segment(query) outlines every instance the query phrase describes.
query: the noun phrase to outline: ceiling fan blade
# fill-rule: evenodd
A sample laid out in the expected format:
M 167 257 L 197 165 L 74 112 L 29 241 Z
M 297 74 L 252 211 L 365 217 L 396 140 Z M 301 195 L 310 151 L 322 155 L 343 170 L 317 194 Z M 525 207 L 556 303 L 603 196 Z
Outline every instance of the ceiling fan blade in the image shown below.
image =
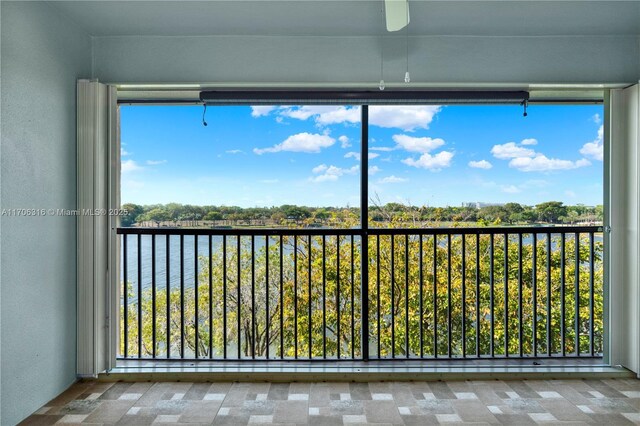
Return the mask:
M 386 25 L 387 31 L 392 32 L 399 31 L 409 24 L 409 7 L 408 0 L 385 0 L 385 9 Z

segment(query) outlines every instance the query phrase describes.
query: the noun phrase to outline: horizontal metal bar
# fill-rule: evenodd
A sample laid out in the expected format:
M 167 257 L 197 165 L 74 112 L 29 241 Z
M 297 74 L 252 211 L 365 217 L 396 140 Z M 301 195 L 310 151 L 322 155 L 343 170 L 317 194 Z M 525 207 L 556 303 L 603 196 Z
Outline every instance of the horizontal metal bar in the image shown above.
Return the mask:
M 175 228 L 167 227 L 153 228 L 130 227 L 126 228 L 118 228 L 116 233 L 134 235 L 140 234 L 175 235 L 204 235 L 221 236 L 225 235 L 230 236 L 277 236 L 281 235 L 286 236 L 292 236 L 296 235 L 300 236 L 345 235 L 358 235 L 363 231 L 356 229 L 302 228 L 288 229 L 267 229 L 263 228 L 257 229 L 242 229 L 226 228 L 222 229 L 208 228 Z
M 505 227 L 441 228 L 370 228 L 366 230 L 355 228 L 348 229 L 340 228 L 333 229 L 325 228 L 306 228 L 284 229 L 263 228 L 257 229 L 243 229 L 182 228 L 165 227 L 153 228 L 131 227 L 117 228 L 117 233 L 125 235 L 211 235 L 215 236 L 232 235 L 277 236 L 310 235 L 314 236 L 331 235 L 436 235 L 472 235 L 479 234 L 483 235 L 494 234 L 530 234 L 534 233 L 547 234 L 604 232 L 602 226 L 534 226 L 530 227 Z
M 200 96 L 201 102 L 211 105 L 284 105 L 351 104 L 359 105 L 418 104 L 518 104 L 529 99 L 529 93 L 525 91 L 448 91 L 418 90 L 404 91 L 400 90 L 374 91 L 359 90 L 353 91 L 320 91 L 306 90 L 302 91 L 286 90 L 248 90 L 244 91 L 232 90 L 213 90 L 211 91 L 201 91 Z
M 545 233 L 569 233 L 580 232 L 584 233 L 595 232 L 603 232 L 603 226 L 582 226 L 578 227 L 574 226 L 532 226 L 530 227 L 490 227 L 456 228 L 396 228 L 392 229 L 378 228 L 369 228 L 366 232 L 370 235 L 472 235 L 505 234 L 514 235 L 520 234 Z
M 215 362 L 228 363 L 275 362 L 296 364 L 305 363 L 340 362 L 345 363 L 352 362 L 365 361 L 361 358 L 324 359 L 322 358 L 286 358 L 282 359 L 276 358 L 258 358 L 254 359 L 248 358 L 230 358 L 226 359 L 218 358 L 197 358 L 161 358 L 153 359 L 151 358 L 119 357 L 115 360 L 122 361 L 130 361 L 134 360 L 148 361 L 152 360 L 159 363 L 170 362 L 181 362 L 210 363 Z M 539 357 L 523 357 L 513 356 L 505 357 L 504 355 L 486 356 L 477 357 L 473 356 L 462 357 L 462 355 L 447 357 L 441 355 L 437 357 L 432 356 L 403 358 L 375 358 L 374 362 L 385 362 L 400 363 L 413 362 L 436 361 L 444 361 L 448 362 L 481 360 L 538 361 L 565 359 L 578 359 L 582 360 L 597 359 L 601 359 L 604 357 L 596 355 L 592 356 L 558 355 Z M 426 364 L 423 366 L 435 366 Z M 538 367 L 545 367 L 545 365 L 541 365 Z M 522 366 L 517 364 L 513 366 Z

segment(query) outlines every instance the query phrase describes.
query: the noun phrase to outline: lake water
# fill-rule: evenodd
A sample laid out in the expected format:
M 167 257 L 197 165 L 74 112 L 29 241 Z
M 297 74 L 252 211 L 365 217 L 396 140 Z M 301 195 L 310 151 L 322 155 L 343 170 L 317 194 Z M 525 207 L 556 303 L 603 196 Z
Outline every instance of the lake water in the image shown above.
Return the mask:
M 141 250 L 141 282 L 143 290 L 152 287 L 152 237 L 148 235 L 143 235 L 140 242 Z M 183 256 L 184 282 L 186 288 L 193 288 L 195 283 L 195 236 L 184 236 L 184 251 Z M 138 266 L 137 262 L 138 252 L 137 235 L 122 236 L 128 240 L 127 253 L 127 280 L 133 287 L 134 293 L 137 292 L 138 280 Z M 156 235 L 156 288 L 165 289 L 167 281 L 166 252 L 166 235 Z M 169 238 L 170 247 L 169 274 L 171 288 L 180 288 L 180 266 L 181 262 L 180 249 L 180 237 L 174 235 Z M 210 252 L 208 236 L 198 236 L 198 256 L 208 258 Z M 227 253 L 229 257 L 237 251 L 237 237 L 229 236 L 227 240 Z M 213 253 L 221 251 L 223 243 L 221 236 L 213 236 L 212 240 L 211 249 Z M 255 237 L 255 249 L 256 253 L 265 247 L 265 236 Z M 242 253 L 251 248 L 245 244 L 250 244 L 251 237 L 245 235 L 242 239 Z M 121 250 L 121 280 L 124 280 L 124 250 Z M 269 243 L 270 247 L 277 247 L 280 239 L 272 236 Z M 531 236 L 523 238 L 523 245 L 529 245 L 533 242 Z M 446 238 L 440 235 L 439 240 L 439 246 L 446 246 Z M 292 247 L 285 245 L 284 250 L 285 255 L 292 253 Z M 603 238 L 601 234 L 595 234 L 595 242 L 602 242 Z M 517 237 L 513 236 L 510 240 L 510 244 L 517 244 Z M 475 238 L 469 238 L 469 245 L 474 244 Z M 137 297 L 129 298 L 130 303 L 135 303 Z M 558 250 L 557 244 L 552 244 L 552 250 Z M 539 235 L 538 240 L 544 240 L 545 236 Z M 568 241 L 574 237 L 567 236 Z M 298 237 L 302 239 L 306 237 Z

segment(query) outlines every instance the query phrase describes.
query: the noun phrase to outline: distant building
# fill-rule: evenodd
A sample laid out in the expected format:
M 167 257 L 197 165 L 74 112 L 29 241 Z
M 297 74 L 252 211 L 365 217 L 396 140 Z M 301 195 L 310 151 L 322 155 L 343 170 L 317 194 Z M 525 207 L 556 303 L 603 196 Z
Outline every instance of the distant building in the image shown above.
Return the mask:
M 479 209 L 484 207 L 493 206 L 500 206 L 505 204 L 503 203 L 497 203 L 477 202 L 462 202 L 462 207 Z

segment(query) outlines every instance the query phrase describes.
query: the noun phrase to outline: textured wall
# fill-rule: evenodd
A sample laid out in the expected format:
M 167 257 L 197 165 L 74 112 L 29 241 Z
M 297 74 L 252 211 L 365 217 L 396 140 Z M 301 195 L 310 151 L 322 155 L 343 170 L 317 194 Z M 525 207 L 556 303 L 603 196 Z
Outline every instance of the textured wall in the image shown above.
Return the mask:
M 44 2 L 1 2 L 1 138 L 1 209 L 22 208 L 76 208 L 76 79 L 90 75 L 91 57 L 91 39 Z M 50 217 L 20 218 L 3 216 L 1 220 L 0 253 L 1 295 L 1 425 L 11 425 L 18 422 L 69 386 L 76 378 L 76 220 L 72 217 Z
M 94 42 L 94 75 L 107 82 L 169 82 L 173 83 L 196 82 L 306 82 L 370 82 L 376 85 L 380 78 L 380 63 L 381 41 L 379 37 L 266 37 L 232 36 L 174 37 L 125 36 L 121 37 L 95 37 Z M 412 37 L 410 43 L 410 69 L 413 82 L 434 83 L 630 83 L 640 80 L 640 40 L 637 36 L 541 37 L 482 37 L 433 36 L 429 37 Z M 403 82 L 405 67 L 405 37 L 388 37 L 383 41 L 385 61 L 384 80 L 390 82 Z

